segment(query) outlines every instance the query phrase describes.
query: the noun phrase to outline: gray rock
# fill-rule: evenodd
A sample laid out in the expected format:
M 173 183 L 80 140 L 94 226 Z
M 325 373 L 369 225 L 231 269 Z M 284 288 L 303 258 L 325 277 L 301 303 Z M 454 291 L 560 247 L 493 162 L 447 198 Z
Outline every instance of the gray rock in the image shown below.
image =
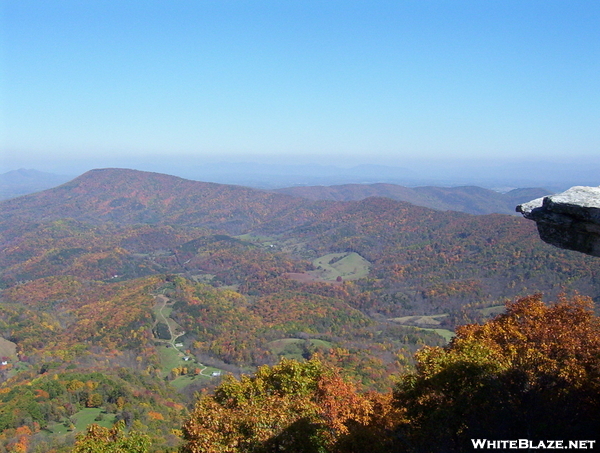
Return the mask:
M 535 221 L 542 240 L 550 244 L 561 248 L 578 251 L 589 255 L 600 256 L 600 187 L 593 187 L 575 186 L 565 192 L 558 194 L 536 199 L 516 207 L 517 212 L 521 212 L 525 218 Z

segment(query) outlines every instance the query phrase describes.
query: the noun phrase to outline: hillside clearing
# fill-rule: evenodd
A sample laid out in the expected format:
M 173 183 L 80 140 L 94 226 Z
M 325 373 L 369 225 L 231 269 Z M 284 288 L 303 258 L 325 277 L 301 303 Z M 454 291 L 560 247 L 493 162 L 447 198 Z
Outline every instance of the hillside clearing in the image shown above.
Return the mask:
M 438 314 L 440 315 L 418 316 L 406 316 L 388 319 L 391 321 L 401 324 L 405 325 L 422 326 L 437 326 L 441 325 L 441 319 L 447 317 L 449 314 Z
M 17 345 L 14 343 L 1 337 L 0 338 L 0 357 L 16 358 L 16 349 Z
M 340 277 L 345 280 L 350 280 L 362 278 L 367 276 L 371 267 L 371 263 L 356 252 L 349 253 L 333 253 L 322 256 L 314 260 L 313 263 L 317 270 L 309 272 L 326 281 L 333 281 Z
M 418 328 L 421 330 L 434 332 L 444 338 L 447 343 L 449 343 L 456 334 L 454 332 L 447 329 L 426 328 Z

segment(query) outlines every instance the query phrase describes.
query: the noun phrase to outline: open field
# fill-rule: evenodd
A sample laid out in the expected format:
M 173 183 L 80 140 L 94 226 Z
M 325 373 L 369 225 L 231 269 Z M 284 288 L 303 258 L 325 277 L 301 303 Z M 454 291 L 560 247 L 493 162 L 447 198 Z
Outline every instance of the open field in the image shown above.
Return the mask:
M 102 414 L 102 420 L 95 420 L 105 410 L 102 408 L 84 408 L 69 418 L 75 422 L 74 425 L 75 427 L 74 432 L 83 432 L 89 425 L 94 423 L 104 427 L 111 428 L 115 422 L 115 414 Z M 48 425 L 47 430 L 54 434 L 65 434 L 69 432 L 68 427 L 63 423 L 52 423 Z
M 420 316 L 407 316 L 395 318 L 391 318 L 390 321 L 405 325 L 422 326 L 439 326 L 441 323 L 440 319 L 448 316 L 448 314 L 438 314 L 440 315 Z
M 172 307 L 167 305 L 162 310 L 162 314 L 163 314 L 165 318 L 169 318 L 172 311 Z
M 179 390 L 197 381 L 203 381 L 214 378 L 213 373 L 224 373 L 219 368 L 209 367 L 197 362 L 193 356 L 189 356 L 189 360 L 185 361 L 181 352 L 172 347 L 167 347 L 162 344 L 158 346 L 159 354 L 161 359 L 162 373 L 162 377 L 167 377 L 174 368 L 184 367 L 189 370 L 200 369 L 201 373 L 198 375 L 193 374 L 181 375 L 170 381 L 170 385 Z
M 160 294 L 157 296 L 158 302 L 154 307 L 155 316 L 158 324 L 166 324 L 169 329 L 169 339 L 156 339 L 155 343 L 160 359 L 163 378 L 169 377 L 172 370 L 176 368 L 183 367 L 190 369 L 200 368 L 201 372 L 199 375 L 190 374 L 177 377 L 170 382 L 171 385 L 179 390 L 198 380 L 204 380 L 212 378 L 212 372 L 222 372 L 219 369 L 205 366 L 197 362 L 193 356 L 189 356 L 188 360 L 184 360 L 185 355 L 176 345 L 179 334 L 173 334 L 177 332 L 183 333 L 182 327 L 169 316 L 172 312 L 172 305 L 164 294 Z
M 161 362 L 163 376 L 167 376 L 173 368 L 180 366 L 187 363 L 183 361 L 183 354 L 173 347 L 167 343 L 157 346 Z
M 16 344 L 12 342 L 1 337 L 0 338 L 0 357 L 7 357 L 13 359 L 17 358 L 16 357 Z
M 171 333 L 182 332 L 183 330 L 180 325 L 171 318 L 170 315 L 172 311 L 172 304 L 168 304 L 168 299 L 163 295 L 157 296 L 158 301 L 154 308 L 154 312 L 157 323 L 164 322 L 169 328 Z
M 305 283 L 314 282 L 319 282 L 340 283 L 336 281 L 339 276 L 343 280 L 352 280 L 367 277 L 372 264 L 357 253 L 353 252 L 351 253 L 333 253 L 322 256 L 313 260 L 313 265 L 316 269 L 311 271 L 300 273 L 291 273 L 285 274 L 290 278 L 297 281 Z
M 351 253 L 333 253 L 322 256 L 314 260 L 313 265 L 318 269 L 315 271 L 310 271 L 323 280 L 335 280 L 339 276 L 345 280 L 349 280 L 363 278 L 367 276 L 372 264 L 357 253 L 353 252 Z
M 194 362 L 189 366 L 197 367 L 201 369 L 201 374 L 196 375 L 192 374 L 180 376 L 170 382 L 170 385 L 174 387 L 175 389 L 180 390 L 195 382 L 201 381 L 205 382 L 206 380 L 213 379 L 218 376 L 212 376 L 213 373 L 222 373 L 218 375 L 221 376 L 223 372 L 222 370 L 212 367 L 206 367 L 202 366 L 195 362 Z
M 102 420 L 98 421 L 95 420 L 101 413 L 104 409 L 100 408 L 85 408 L 73 415 L 76 421 L 75 426 L 77 432 L 83 431 L 90 424 L 95 423 L 101 426 L 108 427 L 112 427 L 115 421 L 115 414 L 103 414 Z
M 216 274 L 201 273 L 203 274 L 199 274 L 191 275 L 191 277 L 195 282 L 200 283 L 209 283 L 214 279 L 215 275 Z
M 454 332 L 447 329 L 426 328 L 419 328 L 420 330 L 431 331 L 436 333 L 445 339 L 448 344 L 456 334 Z
M 449 315 L 447 314 L 438 314 L 440 315 L 418 316 L 407 316 L 389 319 L 389 320 L 403 325 L 412 326 L 425 331 L 431 331 L 436 333 L 445 339 L 446 342 L 450 342 L 455 335 L 454 331 L 436 327 L 441 325 L 441 320 Z

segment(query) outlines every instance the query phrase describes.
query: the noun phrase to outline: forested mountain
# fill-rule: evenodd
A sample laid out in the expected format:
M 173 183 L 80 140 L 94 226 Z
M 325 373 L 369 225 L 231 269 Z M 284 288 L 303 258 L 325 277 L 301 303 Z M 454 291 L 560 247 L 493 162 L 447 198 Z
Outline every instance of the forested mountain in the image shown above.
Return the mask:
M 304 186 L 276 189 L 275 192 L 288 194 L 314 200 L 357 201 L 370 197 L 386 197 L 396 200 L 408 202 L 415 205 L 443 211 L 449 210 L 481 215 L 497 213 L 514 215 L 516 205 L 551 194 L 547 190 L 539 188 L 514 189 L 505 193 L 501 193 L 491 190 L 473 186 L 451 187 L 441 187 L 427 186 L 410 188 L 394 184 L 378 183 L 376 184 L 351 184 L 328 186 Z
M 296 223 L 303 221 L 319 209 L 317 204 L 304 200 L 243 187 L 193 181 L 161 174 L 119 169 L 101 169 L 92 171 L 56 188 L 6 201 L 2 203 L 3 218 L 1 226 L 9 225 L 17 221 L 35 221 L 68 218 L 94 223 L 109 222 L 117 224 L 154 224 L 186 226 L 209 227 L 234 233 L 246 232 L 268 220 L 275 220 Z
M 302 360 L 317 356 L 329 366 L 339 368 L 358 390 L 389 391 L 395 375 L 412 370 L 412 354 L 423 345 L 442 346 L 460 324 L 484 320 L 501 311 L 505 300 L 540 292 L 550 296 L 577 291 L 598 300 L 599 294 L 597 263 L 590 257 L 554 248 L 539 241 L 533 224 L 521 218 L 500 214 L 476 216 L 457 212 L 439 211 L 388 198 L 372 197 L 356 201 L 312 200 L 242 187 L 198 182 L 160 174 L 118 169 L 94 170 L 54 189 L 0 202 L 0 339 L 0 443 L 4 449 L 23 444 L 28 452 L 68 451 L 76 433 L 95 420 L 107 427 L 122 419 L 127 429 L 150 434 L 154 451 L 174 450 L 181 438 L 179 429 L 193 402 L 191 396 L 200 387 L 214 386 L 223 374 L 249 372 L 261 365 L 274 365 L 283 357 Z
M 384 198 L 370 198 L 355 202 L 313 201 L 241 187 L 189 181 L 170 176 L 129 170 L 106 169 L 93 171 L 57 188 L 3 202 L 0 232 L 3 246 L 1 278 L 7 283 L 55 275 L 75 275 L 83 278 L 138 277 L 162 272 L 218 274 L 216 278 L 227 284 L 248 284 L 249 275 L 258 272 L 263 260 L 276 258 L 293 264 L 271 266 L 283 273 L 307 270 L 316 258 L 332 253 L 359 253 L 370 265 L 369 278 L 358 283 L 374 280 L 386 290 L 402 290 L 401 298 L 409 300 L 433 299 L 432 304 L 438 311 L 452 299 L 464 304 L 463 293 L 474 299 L 495 300 L 520 294 L 524 291 L 546 291 L 564 286 L 587 291 L 596 278 L 589 258 L 541 244 L 537 239 L 531 222 L 503 215 L 474 216 L 452 212 L 440 212 Z M 244 239 L 230 238 L 237 234 L 254 234 Z M 219 256 L 219 260 L 206 258 L 208 253 Z

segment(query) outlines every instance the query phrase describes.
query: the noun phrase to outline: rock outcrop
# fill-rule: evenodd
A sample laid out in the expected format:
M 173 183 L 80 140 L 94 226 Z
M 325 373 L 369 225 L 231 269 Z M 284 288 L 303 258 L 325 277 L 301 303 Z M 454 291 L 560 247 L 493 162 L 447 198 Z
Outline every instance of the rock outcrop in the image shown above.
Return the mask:
M 561 248 L 578 251 L 589 255 L 600 256 L 600 187 L 593 187 L 575 186 L 562 193 L 541 198 L 517 206 L 516 211 L 522 213 L 525 218 L 535 221 L 542 240 L 550 244 Z

